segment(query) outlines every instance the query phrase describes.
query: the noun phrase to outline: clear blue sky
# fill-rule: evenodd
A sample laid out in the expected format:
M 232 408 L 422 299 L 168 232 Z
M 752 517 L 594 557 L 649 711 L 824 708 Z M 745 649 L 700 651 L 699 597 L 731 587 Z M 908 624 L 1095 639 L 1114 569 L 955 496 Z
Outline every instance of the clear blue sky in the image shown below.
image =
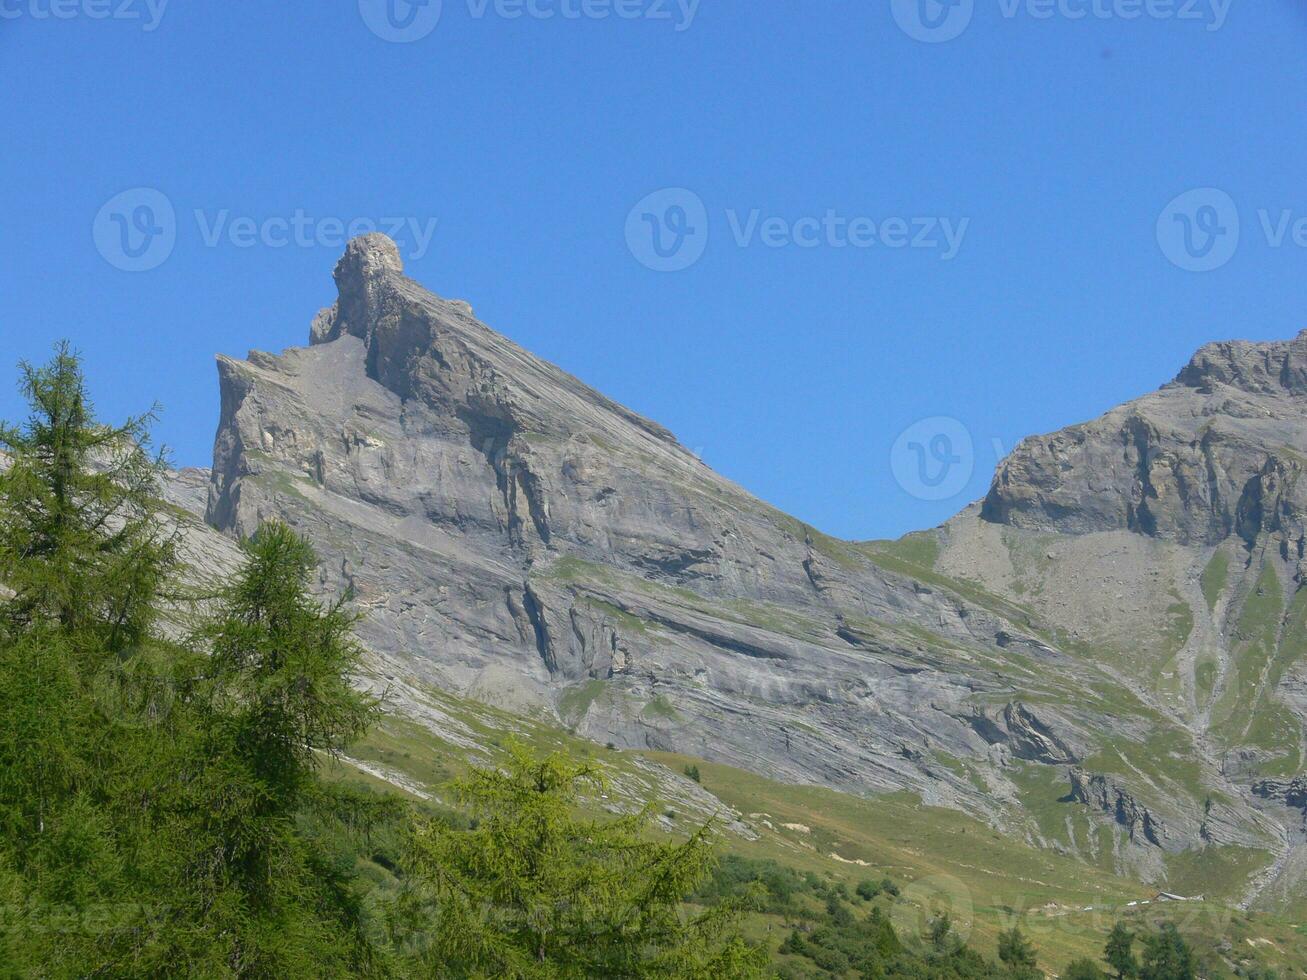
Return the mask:
M 978 0 L 950 10 L 927 0 L 925 24 L 970 15 L 956 39 L 930 44 L 909 36 L 916 1 L 704 0 L 693 9 L 659 0 L 622 0 L 622 18 L 608 0 L 536 0 L 535 15 L 479 0 L 444 0 L 438 24 L 423 38 L 395 44 L 379 34 L 427 29 L 432 8 L 378 9 L 379 0 L 228 3 L 147 0 L 53 0 L 66 17 L 49 17 L 51 0 L 0 0 L 0 356 L 39 359 L 65 335 L 84 351 L 102 415 L 116 417 L 159 400 L 166 411 L 158 431 L 182 465 L 208 463 L 218 410 L 214 355 L 305 344 L 311 315 L 333 298 L 334 227 L 314 223 L 303 244 L 285 244 L 278 217 L 438 219 L 428 250 L 404 242 L 409 274 L 443 295 L 469 299 L 489 325 L 672 429 L 716 468 L 776 505 L 843 537 L 882 537 L 937 523 L 984 492 L 999 450 L 1023 436 L 1082 420 L 1168 380 L 1196 346 L 1210 339 L 1286 337 L 1307 326 L 1307 240 L 1269 241 L 1258 216 L 1307 218 L 1307 12 L 1294 0 L 1199 0 L 1110 0 Z M 947 500 L 920 500 L 895 480 L 890 448 L 908 426 L 936 415 L 956 419 L 975 440 L 975 475 Z M 1240 246 L 1213 271 L 1189 272 L 1168 260 L 1155 229 L 1173 197 L 1202 186 L 1228 193 L 1241 225 Z M 115 194 L 152 187 L 175 209 L 175 243 L 165 262 L 145 272 L 122 271 L 103 256 L 92 230 Z M 665 197 L 631 216 L 641 198 L 669 186 L 689 189 L 703 205 L 708 235 L 701 258 L 679 271 L 653 271 L 626 236 L 649 215 L 676 224 Z M 818 224 L 829 213 L 895 239 L 893 219 L 947 218 L 966 232 L 951 259 L 942 248 L 836 247 Z M 1200 235 L 1229 225 L 1220 205 L 1194 215 Z M 236 218 L 275 222 L 244 248 Z M 776 216 L 795 223 L 803 248 L 773 222 L 768 246 L 761 223 Z M 933 446 L 930 425 L 914 441 L 951 458 L 957 443 Z M 0 416 L 14 418 L 20 402 L 4 382 Z

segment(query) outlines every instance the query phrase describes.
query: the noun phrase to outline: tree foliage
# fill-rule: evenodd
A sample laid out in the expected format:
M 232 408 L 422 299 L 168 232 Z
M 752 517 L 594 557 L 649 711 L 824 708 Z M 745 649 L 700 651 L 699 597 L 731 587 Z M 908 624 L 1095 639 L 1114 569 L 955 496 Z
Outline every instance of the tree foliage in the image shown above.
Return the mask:
M 1038 977 L 1043 975 L 1038 969 L 1035 949 L 1017 926 L 1013 926 L 1011 929 L 1001 932 L 998 938 L 998 958 L 1014 976 L 1027 977 Z
M 1087 958 L 1080 958 L 1070 963 L 1062 973 L 1062 980 L 1106 980 L 1106 975 L 1098 964 Z
M 413 870 L 421 883 L 409 908 L 421 911 L 421 959 L 450 977 L 749 977 L 762 975 L 764 958 L 728 930 L 735 913 L 730 902 L 688 912 L 683 900 L 713 872 L 710 827 L 702 827 L 682 843 L 662 842 L 649 834 L 650 811 L 608 819 L 584 819 L 575 814 L 584 791 L 599 792 L 605 784 L 599 770 L 586 763 L 574 763 L 559 753 L 537 760 L 522 744 L 512 743 L 506 769 L 476 769 L 457 786 L 460 799 L 477 822 L 473 829 L 459 830 L 431 821 L 418 828 L 413 840 Z
M 246 566 L 223 594 L 219 609 L 188 644 L 170 638 L 163 627 L 164 591 L 177 583 L 176 526 L 159 501 L 160 458 L 148 451 L 149 414 L 112 428 L 95 421 L 77 358 L 64 346 L 45 367 L 22 366 L 22 388 L 32 410 L 26 425 L 0 429 L 5 465 L 0 478 L 0 763 L 0 895 L 5 914 L 0 959 L 20 976 L 357 976 L 379 963 L 364 940 L 351 874 L 305 825 L 311 816 L 319 827 L 343 802 L 316 774 L 318 751 L 335 751 L 365 726 L 372 708 L 348 684 L 358 658 L 343 611 L 317 605 L 306 592 L 312 551 L 284 527 L 268 527 L 250 546 Z
M 1141 980 L 1195 980 L 1196 966 L 1192 950 L 1179 933 L 1175 925 L 1169 922 L 1162 924 L 1158 931 L 1144 938 L 1139 974 Z
M 1133 950 L 1135 935 L 1123 922 L 1118 921 L 1114 925 L 1107 939 L 1104 957 L 1109 966 L 1115 971 L 1117 980 L 1125 980 L 1137 976 L 1139 966 Z
M 1156 931 L 1144 933 L 1141 939 L 1142 955 L 1137 957 L 1134 951 L 1134 943 L 1140 936 L 1127 928 L 1124 923 L 1117 921 L 1107 940 L 1104 958 L 1120 978 L 1137 978 L 1141 980 L 1195 980 L 1197 964 L 1194 952 L 1173 923 L 1162 923 Z
M 0 476 L 0 577 L 12 594 L 0 610 L 0 621 L 11 637 L 43 624 L 59 624 L 65 636 L 76 635 L 96 653 L 124 656 L 148 638 L 157 609 L 157 592 L 175 562 L 174 539 L 159 515 L 158 479 L 163 465 L 161 457 L 150 453 L 148 431 L 153 411 L 114 427 L 95 422 L 79 361 L 65 343 L 45 367 L 20 364 L 21 389 L 32 410 L 25 427 L 0 426 L 0 449 L 8 458 L 9 466 Z

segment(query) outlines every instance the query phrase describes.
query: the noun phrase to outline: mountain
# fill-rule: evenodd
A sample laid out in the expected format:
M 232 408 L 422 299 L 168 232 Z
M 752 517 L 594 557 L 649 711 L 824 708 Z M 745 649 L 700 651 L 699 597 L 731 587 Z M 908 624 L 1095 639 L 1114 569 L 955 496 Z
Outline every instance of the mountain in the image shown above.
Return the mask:
M 1303 900 L 1306 865 L 1303 710 L 1307 705 L 1302 468 L 1307 457 L 1307 333 L 1290 342 L 1206 346 L 1170 385 L 1084 425 L 1025 441 L 1000 466 L 988 496 L 941 527 L 893 542 L 841 542 L 784 514 L 713 472 L 665 431 L 476 321 L 468 303 L 437 297 L 406 277 L 395 245 L 377 234 L 352 241 L 336 268 L 337 302 L 314 318 L 307 347 L 219 360 L 221 412 L 196 552 L 280 517 L 311 537 L 323 558 L 322 588 L 353 591 L 365 616 L 359 629 L 399 713 L 438 737 L 459 740 L 471 730 L 425 692 L 434 691 L 563 728 L 598 743 L 698 757 L 790 784 L 815 784 L 863 797 L 902 790 L 1103 872 L 1283 907 Z M 204 475 L 192 471 L 172 482 L 170 500 L 198 514 Z

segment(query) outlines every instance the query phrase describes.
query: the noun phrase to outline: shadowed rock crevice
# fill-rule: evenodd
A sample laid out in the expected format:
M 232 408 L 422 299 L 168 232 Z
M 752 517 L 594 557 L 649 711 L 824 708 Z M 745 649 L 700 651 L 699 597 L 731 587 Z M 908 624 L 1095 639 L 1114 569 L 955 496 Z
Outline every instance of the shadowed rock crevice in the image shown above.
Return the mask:
M 542 605 L 528 581 L 524 586 L 523 595 L 524 611 L 531 626 L 537 652 L 551 675 L 559 673 L 559 669 L 553 641 L 551 637 Z
M 988 744 L 1005 746 L 1015 758 L 1052 765 L 1074 764 L 1080 762 L 1080 754 L 1055 733 L 1051 724 L 1042 719 L 1030 708 L 1019 702 L 1011 702 L 995 715 L 979 713 L 970 718 L 972 727 Z

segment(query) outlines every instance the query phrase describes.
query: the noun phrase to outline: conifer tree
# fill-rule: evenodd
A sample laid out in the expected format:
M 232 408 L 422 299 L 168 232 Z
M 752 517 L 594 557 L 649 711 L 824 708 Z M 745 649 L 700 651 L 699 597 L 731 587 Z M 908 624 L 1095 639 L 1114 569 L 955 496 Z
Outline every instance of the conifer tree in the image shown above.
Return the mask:
M 43 368 L 21 363 L 21 389 L 32 411 L 25 427 L 0 426 L 0 449 L 10 464 L 0 476 L 0 577 L 12 594 L 0 610 L 0 623 L 12 635 L 43 623 L 56 624 L 68 635 L 80 630 L 84 640 L 94 636 L 102 650 L 122 657 L 147 639 L 155 614 L 158 589 L 175 564 L 174 539 L 167 522 L 160 520 L 159 483 L 163 458 L 148 451 L 153 411 L 114 427 L 96 422 L 78 357 L 63 343 Z
M 1127 980 L 1138 975 L 1138 963 L 1133 950 L 1135 935 L 1123 922 L 1117 921 L 1110 933 L 1105 947 L 1104 958 L 1108 964 L 1116 973 L 1117 980 Z
M 364 976 L 382 971 L 387 963 L 367 934 L 348 841 L 349 825 L 366 826 L 397 808 L 326 784 L 317 766 L 365 728 L 376 707 L 349 684 L 360 656 L 344 606 L 318 604 L 307 591 L 314 557 L 308 545 L 280 524 L 267 527 L 249 545 L 246 565 L 219 597 L 217 613 L 186 644 L 163 635 L 160 596 L 176 593 L 175 521 L 159 503 L 160 458 L 148 451 L 149 414 L 114 428 L 95 421 L 77 358 L 64 345 L 44 368 L 22 367 L 22 388 L 32 409 L 25 426 L 0 428 L 0 782 L 0 964 L 20 976 L 200 976 L 207 977 Z
M 1014 976 L 1028 977 L 1041 975 L 1037 968 L 1036 953 L 1033 947 L 1017 926 L 1000 933 L 998 940 L 998 958 Z
M 1142 980 L 1194 980 L 1196 966 L 1192 951 L 1173 923 L 1168 922 L 1162 924 L 1158 931 L 1144 938 L 1139 974 Z
M 408 909 L 426 924 L 413 937 L 423 945 L 419 959 L 432 974 L 444 977 L 565 978 L 599 977 L 628 978 L 728 978 L 762 976 L 766 957 L 731 933 L 732 906 L 724 905 L 688 913 L 681 902 L 712 873 L 711 829 L 703 827 L 681 844 L 656 841 L 648 833 L 649 811 L 610 819 L 581 819 L 574 813 L 582 791 L 602 788 L 602 775 L 590 764 L 575 764 L 559 753 L 537 761 L 522 744 L 513 743 L 505 770 L 479 768 L 459 784 L 459 794 L 478 824 L 471 830 L 458 830 L 434 821 L 422 825 L 415 833 L 413 871 L 422 883 Z
M 350 686 L 362 652 L 352 634 L 354 619 L 340 602 L 326 606 L 309 595 L 309 576 L 317 561 L 309 544 L 282 523 L 268 523 L 246 545 L 247 561 L 198 639 L 210 656 L 198 703 L 199 750 L 196 775 L 187 788 L 185 804 L 198 818 L 191 844 L 190 878 L 206 929 L 224 944 L 224 962 L 234 975 L 250 977 L 361 975 L 377 968 L 364 927 L 359 896 L 352 891 L 348 868 L 331 867 L 326 848 L 303 831 L 306 816 L 331 818 L 361 803 L 324 784 L 318 772 L 322 758 L 335 756 L 366 729 L 376 714 L 377 703 Z
M 35 975 L 86 975 L 115 960 L 136 959 L 151 941 L 142 899 L 155 897 L 168 851 L 151 847 L 152 801 L 162 777 L 176 759 L 176 731 L 144 727 L 123 716 L 120 694 L 154 671 L 161 644 L 153 634 L 159 588 L 176 566 L 172 526 L 159 518 L 158 481 L 162 461 L 148 450 L 148 414 L 111 428 L 95 421 L 77 357 L 63 344 L 46 366 L 20 365 L 21 389 L 31 410 L 24 426 L 0 425 L 0 729 L 0 887 L 13 913 L 6 962 Z M 168 658 L 166 670 L 182 662 Z

